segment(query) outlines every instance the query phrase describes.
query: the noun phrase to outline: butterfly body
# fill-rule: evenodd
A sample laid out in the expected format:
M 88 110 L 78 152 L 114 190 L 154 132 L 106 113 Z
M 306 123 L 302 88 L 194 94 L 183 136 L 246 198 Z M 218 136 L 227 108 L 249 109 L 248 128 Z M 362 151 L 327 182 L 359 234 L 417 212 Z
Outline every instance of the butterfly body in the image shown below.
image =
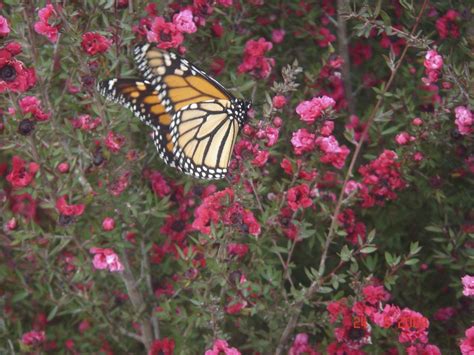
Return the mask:
M 98 84 L 98 90 L 107 100 L 118 103 L 128 108 L 143 122 L 153 129 L 152 137 L 160 157 L 167 164 L 189 175 L 202 179 L 222 179 L 227 173 L 227 169 L 238 133 L 245 122 L 250 104 L 233 96 L 219 83 L 185 59 L 173 53 L 146 44 L 135 47 L 134 58 L 140 72 L 144 79 L 112 79 L 103 81 Z

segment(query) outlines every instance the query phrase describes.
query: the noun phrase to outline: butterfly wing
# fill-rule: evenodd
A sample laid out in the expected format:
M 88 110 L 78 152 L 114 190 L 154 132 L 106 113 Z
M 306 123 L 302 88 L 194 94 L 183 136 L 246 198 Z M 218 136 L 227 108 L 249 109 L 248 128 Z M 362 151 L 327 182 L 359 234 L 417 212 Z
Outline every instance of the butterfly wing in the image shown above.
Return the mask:
M 209 100 L 188 105 L 178 110 L 173 119 L 170 128 L 174 147 L 173 151 L 178 168 L 187 174 L 202 179 L 222 179 L 227 173 L 227 169 L 232 153 L 235 141 L 240 128 L 238 120 L 229 118 L 230 102 L 226 100 Z
M 134 52 L 137 65 L 144 78 L 150 82 L 158 92 L 166 109 L 172 116 L 178 111 L 184 107 L 199 102 L 211 100 L 231 100 L 234 98 L 222 85 L 185 59 L 174 53 L 163 50 L 148 44 L 136 46 Z
M 128 108 L 143 122 L 153 129 L 153 140 L 161 158 L 170 166 L 176 166 L 173 151 L 173 145 L 170 132 L 171 116 L 167 113 L 157 92 L 148 82 L 137 79 L 111 79 L 99 82 L 97 88 L 100 93 L 108 100 L 112 102 L 118 103 Z

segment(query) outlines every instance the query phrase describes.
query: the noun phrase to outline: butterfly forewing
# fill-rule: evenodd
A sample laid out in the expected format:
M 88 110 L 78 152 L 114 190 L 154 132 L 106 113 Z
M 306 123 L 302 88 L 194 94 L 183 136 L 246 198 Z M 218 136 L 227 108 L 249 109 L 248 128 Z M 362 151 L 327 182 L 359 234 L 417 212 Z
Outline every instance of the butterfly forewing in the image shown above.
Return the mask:
M 233 97 L 222 85 L 185 59 L 173 53 L 146 44 L 135 47 L 135 60 L 142 75 L 154 85 L 159 94 L 163 99 L 164 104 L 168 112 L 173 115 L 179 110 L 184 107 L 194 103 L 215 99 L 225 99 L 229 100 Z
M 153 140 L 161 158 L 168 164 L 174 167 L 175 165 L 173 150 L 173 145 L 170 132 L 171 116 L 167 113 L 165 108 L 162 104 L 157 92 L 148 82 L 137 79 L 111 79 L 99 82 L 98 87 L 99 92 L 110 101 L 120 104 L 128 108 L 143 122 L 153 129 Z

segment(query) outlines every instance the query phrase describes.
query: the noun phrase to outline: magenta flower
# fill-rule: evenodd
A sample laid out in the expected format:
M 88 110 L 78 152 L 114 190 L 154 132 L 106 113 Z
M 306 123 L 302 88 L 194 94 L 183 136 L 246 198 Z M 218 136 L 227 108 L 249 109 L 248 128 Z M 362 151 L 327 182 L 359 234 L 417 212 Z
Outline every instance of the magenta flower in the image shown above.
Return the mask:
M 36 331 L 34 330 L 23 334 L 21 341 L 24 345 L 31 346 L 38 345 L 42 343 L 46 340 L 46 336 L 44 331 Z
M 211 350 L 207 350 L 204 355 L 219 355 L 223 353 L 226 355 L 241 355 L 240 350 L 239 352 L 237 348 L 229 347 L 229 345 L 226 340 L 220 339 L 216 339 Z
M 459 106 L 455 108 L 455 123 L 457 126 L 458 130 L 461 135 L 468 135 L 473 132 L 474 118 L 471 111 L 467 108 L 463 106 Z
M 6 18 L 0 15 L 0 36 L 7 36 L 10 32 L 10 28 L 8 22 Z
M 115 230 L 115 221 L 114 219 L 110 217 L 105 217 L 102 223 L 102 229 L 105 231 L 112 231 L 114 228 Z

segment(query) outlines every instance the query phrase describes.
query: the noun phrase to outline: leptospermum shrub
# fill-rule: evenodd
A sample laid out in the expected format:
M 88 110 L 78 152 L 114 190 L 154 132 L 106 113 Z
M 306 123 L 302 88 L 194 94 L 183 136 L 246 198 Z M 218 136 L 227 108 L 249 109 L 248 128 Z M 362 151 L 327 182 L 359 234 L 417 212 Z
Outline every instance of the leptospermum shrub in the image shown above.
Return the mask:
M 294 354 L 470 354 L 474 351 L 473 304 L 473 180 L 474 166 L 472 80 L 472 12 L 466 2 L 434 1 L 337 1 L 309 1 L 229 0 L 207 1 L 32 1 L 24 3 L 8 0 L 1 5 L 0 30 L 0 126 L 0 242 L 0 353 Z M 135 44 L 147 42 L 181 54 L 227 86 L 235 96 L 251 100 L 254 106 L 236 144 L 228 178 L 220 181 L 198 181 L 164 165 L 158 158 L 148 129 L 125 108 L 105 102 L 94 87 L 103 78 L 138 76 L 131 54 Z

